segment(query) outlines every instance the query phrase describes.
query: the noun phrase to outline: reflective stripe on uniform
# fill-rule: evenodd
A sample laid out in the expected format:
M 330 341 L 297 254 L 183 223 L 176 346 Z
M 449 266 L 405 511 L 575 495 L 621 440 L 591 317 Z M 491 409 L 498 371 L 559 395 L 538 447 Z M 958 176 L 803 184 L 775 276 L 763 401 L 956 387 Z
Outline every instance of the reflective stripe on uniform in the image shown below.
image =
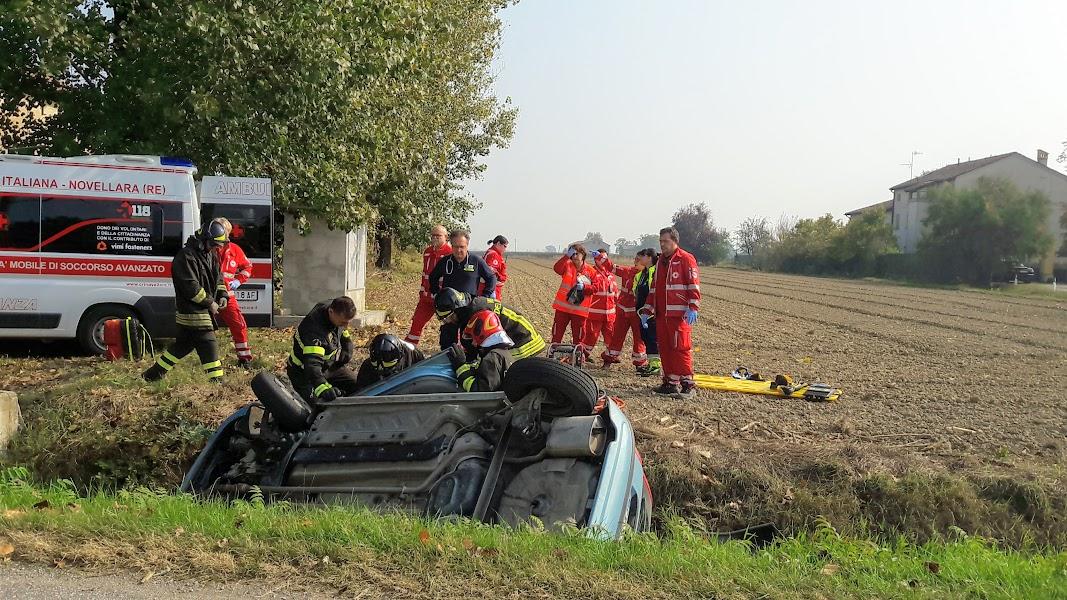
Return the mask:
M 213 323 L 209 314 L 205 313 L 177 313 L 175 316 L 175 321 L 178 325 L 190 327 L 212 327 Z
M 540 335 L 535 333 L 535 336 L 532 340 L 521 346 L 512 350 L 512 357 L 517 360 L 527 358 L 535 355 L 541 352 L 546 347 L 546 343 Z
M 212 362 L 207 363 L 203 363 L 201 366 L 205 371 L 213 369 L 221 366 L 221 360 L 217 360 Z
M 325 382 L 313 389 L 313 394 L 317 397 L 327 390 L 332 388 L 332 384 Z
M 473 364 L 469 363 L 465 363 L 456 369 L 457 378 L 470 371 L 473 367 Z
M 315 355 L 324 356 L 326 355 L 325 348 L 320 346 L 303 346 L 301 347 L 303 355 Z
M 303 367 L 303 363 L 297 356 L 293 350 L 290 350 L 289 361 L 295 366 L 299 367 Z
M 470 373 L 461 383 L 463 391 L 469 392 L 473 386 L 474 380 L 475 382 L 475 377 Z
M 179 360 L 168 351 L 164 351 L 158 359 L 157 358 L 156 364 L 166 371 L 168 372 L 176 365 Z
M 221 361 L 217 360 L 212 362 L 202 364 L 202 367 L 209 378 L 221 378 L 224 374 Z
M 193 296 L 192 301 L 194 303 L 199 303 L 207 298 L 207 292 L 202 288 Z

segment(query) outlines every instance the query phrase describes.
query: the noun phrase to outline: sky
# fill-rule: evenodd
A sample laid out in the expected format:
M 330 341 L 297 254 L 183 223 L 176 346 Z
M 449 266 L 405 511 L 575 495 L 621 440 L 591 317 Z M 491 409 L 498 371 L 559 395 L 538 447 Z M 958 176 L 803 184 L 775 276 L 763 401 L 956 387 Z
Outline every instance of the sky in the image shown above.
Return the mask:
M 1067 1 L 898 0 L 880 1 L 524 0 L 502 12 L 504 30 L 495 65 L 495 94 L 510 99 L 520 112 L 510 147 L 493 151 L 483 178 L 466 186 L 484 206 L 471 219 L 473 248 L 500 233 L 510 238 L 510 250 L 537 250 L 582 239 L 587 231 L 600 231 L 609 243 L 622 236 L 631 240 L 669 224 L 674 210 L 691 203 L 707 203 L 718 226 L 732 230 L 747 217 L 843 215 L 848 210 L 890 199 L 889 187 L 908 179 L 913 150 L 915 175 L 963 160 L 1016 151 L 1034 159 L 1038 148 L 1050 152 L 1050 165 L 1063 173 L 1065 164 L 1056 162 L 1067 136 Z

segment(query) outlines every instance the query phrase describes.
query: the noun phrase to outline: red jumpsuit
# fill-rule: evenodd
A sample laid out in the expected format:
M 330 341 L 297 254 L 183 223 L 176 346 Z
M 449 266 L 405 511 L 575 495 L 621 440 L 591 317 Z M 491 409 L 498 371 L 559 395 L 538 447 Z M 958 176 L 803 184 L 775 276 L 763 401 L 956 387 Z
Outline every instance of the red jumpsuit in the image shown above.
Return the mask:
M 571 330 L 573 344 L 580 346 L 583 342 L 586 322 L 589 315 L 589 307 L 597 289 L 597 271 L 586 263 L 579 274 L 568 256 L 564 255 L 555 264 L 553 268 L 555 272 L 561 276 L 561 283 L 554 300 L 553 305 L 555 312 L 551 339 L 553 346 L 558 345 L 562 340 L 569 325 Z M 584 275 L 590 282 L 584 286 L 584 299 L 582 303 L 577 305 L 568 302 L 567 296 L 571 289 L 576 283 L 579 275 Z
M 699 274 L 696 259 L 689 253 L 679 248 L 671 256 L 661 255 L 656 267 L 655 279 L 649 293 L 647 304 L 640 311 L 644 313 L 654 314 L 657 320 L 656 336 L 662 360 L 663 382 L 674 385 L 693 385 L 693 375 L 691 344 L 691 326 L 684 321 L 686 310 L 699 310 L 700 300 Z
M 220 262 L 224 282 L 227 286 L 228 298 L 227 306 L 219 311 L 217 316 L 230 330 L 234 343 L 237 356 L 239 362 L 249 362 L 253 359 L 248 340 L 248 331 L 246 321 L 240 309 L 233 290 L 230 286 L 232 281 L 237 281 L 244 285 L 252 275 L 252 264 L 244 252 L 236 243 L 230 242 L 221 246 L 216 249 Z
M 446 242 L 439 248 L 435 249 L 432 245 L 427 247 L 423 253 L 423 271 L 418 304 L 413 315 L 410 329 L 404 340 L 417 346 L 421 338 L 422 332 L 425 326 L 435 315 L 433 296 L 430 292 L 430 274 L 442 258 L 450 255 L 452 251 L 450 244 Z
M 487 264 L 497 275 L 496 300 L 502 300 L 502 289 L 507 279 L 507 272 L 506 263 L 503 256 L 491 246 L 483 255 L 483 259 Z M 479 295 L 486 295 L 484 291 L 484 282 L 480 282 L 478 289 Z
M 634 281 L 643 268 L 637 266 L 627 267 L 612 264 L 609 259 L 608 263 L 612 272 L 622 278 L 622 284 L 616 306 L 616 317 L 613 333 L 607 345 L 607 350 L 600 356 L 606 365 L 620 362 L 621 351 L 628 332 L 632 332 L 633 340 L 632 362 L 635 367 L 648 364 L 645 344 L 642 338 L 640 321 L 636 306 L 636 297 L 634 291 Z
M 606 255 L 601 254 L 595 260 L 598 291 L 594 294 L 590 307 L 583 344 L 586 348 L 587 353 L 595 347 L 602 333 L 606 347 L 613 335 L 613 331 L 616 321 L 616 301 L 619 291 L 615 276 L 611 269 L 612 264 Z

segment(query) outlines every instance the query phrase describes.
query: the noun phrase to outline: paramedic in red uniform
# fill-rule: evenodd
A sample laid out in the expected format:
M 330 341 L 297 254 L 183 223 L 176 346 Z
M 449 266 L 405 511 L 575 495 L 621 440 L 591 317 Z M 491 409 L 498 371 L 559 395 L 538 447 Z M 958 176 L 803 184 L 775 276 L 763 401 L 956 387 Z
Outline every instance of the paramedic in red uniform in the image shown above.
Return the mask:
M 441 225 L 435 225 L 431 231 L 431 244 L 423 251 L 423 271 L 418 303 L 413 316 L 410 329 L 405 338 L 406 341 L 417 346 L 421 338 L 422 332 L 425 326 L 435 315 L 433 295 L 431 294 L 430 279 L 430 274 L 442 258 L 448 256 L 452 253 L 452 249 L 447 240 L 447 230 Z
M 497 277 L 497 283 L 495 295 L 484 293 L 484 283 L 479 286 L 479 296 L 493 297 L 498 300 L 502 300 L 502 290 L 507 278 L 507 273 L 506 264 L 504 257 L 508 244 L 507 238 L 501 235 L 497 235 L 493 240 L 489 242 L 489 247 L 483 255 L 483 259 L 489 267 L 493 270 Z
M 691 397 L 696 395 L 693 373 L 691 347 L 691 327 L 697 320 L 700 301 L 699 274 L 696 260 L 693 255 L 680 248 L 678 232 L 674 227 L 660 230 L 660 246 L 662 253 L 656 266 L 655 277 L 646 305 L 641 309 L 643 320 L 653 316 L 657 319 L 657 340 L 662 360 L 662 385 L 654 390 L 657 394 Z
M 236 298 L 235 291 L 252 276 L 252 264 L 242 249 L 229 238 L 233 229 L 232 224 L 225 218 L 215 219 L 224 226 L 228 241 L 216 249 L 220 262 L 225 285 L 227 286 L 228 302 L 225 308 L 220 309 L 217 316 L 230 330 L 237 356 L 239 366 L 246 369 L 251 369 L 253 357 L 249 345 L 247 324 Z
M 565 253 L 554 265 L 553 270 L 561 276 L 561 283 L 553 302 L 554 316 L 551 341 L 553 349 L 561 343 L 569 325 L 571 331 L 573 344 L 580 347 L 584 341 L 585 329 L 592 297 L 597 290 L 595 282 L 597 275 L 595 269 L 585 263 L 587 253 L 585 247 L 579 243 L 569 245 Z
M 633 267 L 613 264 L 605 255 L 604 259 L 605 267 L 621 278 L 622 282 L 616 306 L 616 317 L 612 335 L 607 344 L 607 349 L 601 356 L 605 367 L 621 362 L 621 352 L 628 332 L 632 332 L 633 342 L 633 349 L 631 356 L 633 366 L 639 369 L 649 364 L 641 332 L 641 324 L 637 314 L 635 287 L 635 280 L 640 273 L 652 264 L 651 250 L 643 251 L 635 255 Z
M 618 295 L 618 287 L 606 249 L 601 248 L 592 252 L 597 277 L 595 282 L 598 289 L 594 294 L 590 304 L 590 312 L 586 325 L 586 329 L 583 343 L 585 347 L 587 361 L 602 334 L 606 347 L 613 335 L 613 330 L 616 323 L 616 302 Z

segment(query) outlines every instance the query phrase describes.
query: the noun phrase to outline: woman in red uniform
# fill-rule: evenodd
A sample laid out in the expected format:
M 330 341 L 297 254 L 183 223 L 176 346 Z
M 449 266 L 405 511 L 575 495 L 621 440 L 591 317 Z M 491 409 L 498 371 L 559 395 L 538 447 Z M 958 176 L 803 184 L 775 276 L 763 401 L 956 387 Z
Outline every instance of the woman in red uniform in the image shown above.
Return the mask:
M 497 283 L 495 292 L 495 296 L 484 291 L 484 283 L 479 284 L 479 295 L 493 297 L 498 300 L 502 300 L 502 290 L 507 278 L 507 273 L 506 264 L 504 257 L 508 244 L 508 239 L 501 235 L 497 235 L 493 240 L 489 242 L 489 247 L 483 255 L 483 259 L 494 272 L 497 276 Z
M 587 253 L 585 247 L 579 243 L 569 245 L 564 255 L 553 266 L 554 271 L 561 276 L 561 283 L 553 303 L 555 313 L 551 337 L 553 347 L 561 343 L 568 327 L 571 329 L 573 344 L 580 347 L 584 339 L 585 327 L 588 317 L 591 300 L 597 289 L 596 282 L 597 274 L 594 268 L 585 263 Z
M 640 273 L 652 265 L 656 252 L 651 249 L 645 249 L 638 252 L 634 259 L 633 267 L 612 264 L 610 260 L 604 259 L 611 271 L 623 279 L 616 307 L 616 318 L 614 330 L 606 351 L 601 355 L 605 368 L 612 364 L 621 363 L 620 355 L 628 332 L 632 332 L 633 338 L 632 364 L 639 370 L 647 366 L 649 362 L 642 334 L 640 318 L 637 313 L 637 304 L 635 280 Z
M 590 354 L 602 335 L 606 347 L 613 336 L 613 329 L 616 323 L 616 302 L 619 292 L 615 275 L 612 271 L 612 265 L 606 249 L 601 248 L 592 253 L 597 274 L 596 282 L 598 289 L 592 299 L 583 343 L 585 347 L 587 360 L 591 358 Z

